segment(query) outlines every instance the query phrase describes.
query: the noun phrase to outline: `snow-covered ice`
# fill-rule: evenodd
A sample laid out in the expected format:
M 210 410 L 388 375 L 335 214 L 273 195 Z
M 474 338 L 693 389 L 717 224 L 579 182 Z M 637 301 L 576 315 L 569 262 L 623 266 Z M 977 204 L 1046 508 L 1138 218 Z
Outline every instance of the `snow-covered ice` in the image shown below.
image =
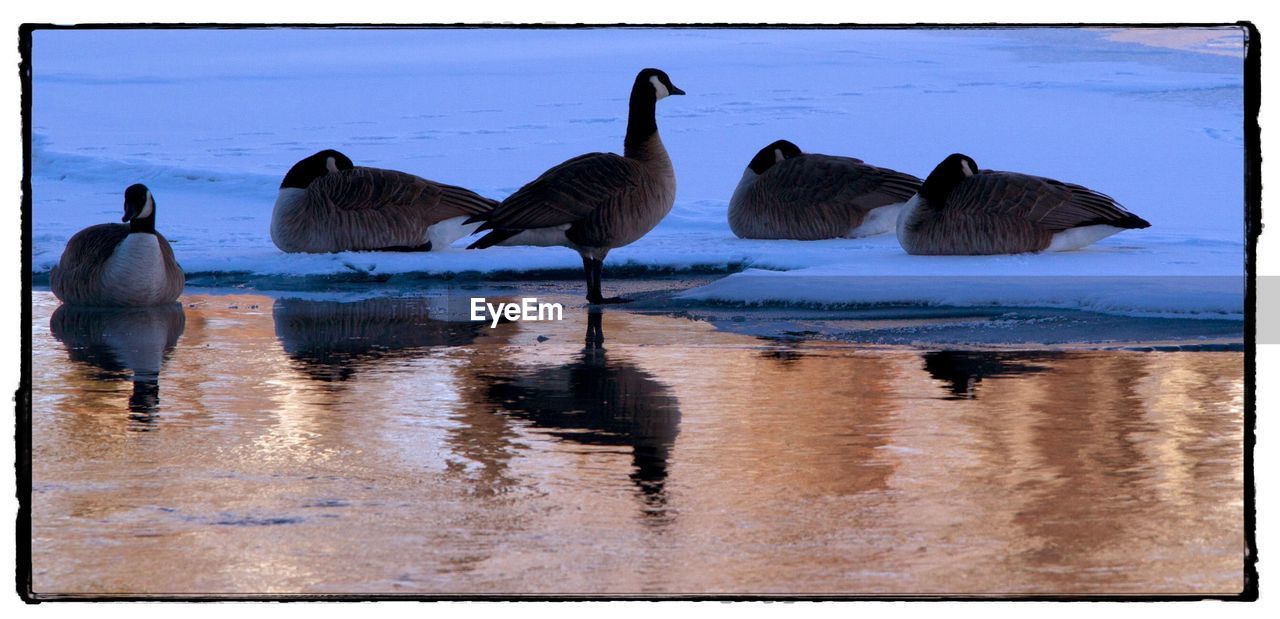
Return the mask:
M 637 243 L 611 252 L 606 268 L 746 270 L 685 294 L 687 298 L 746 302 L 994 304 L 1079 308 L 1149 315 L 1242 316 L 1244 263 L 1243 31 L 1232 29 L 1152 38 L 1142 33 L 1081 29 L 925 30 L 698 30 L 628 29 L 516 30 L 320 30 L 254 29 L 246 30 L 40 30 L 33 37 L 33 272 L 46 274 L 75 230 L 120 218 L 123 188 L 144 181 L 158 198 L 158 222 L 188 274 L 240 272 L 264 276 L 515 271 L 581 268 L 578 256 L 563 248 L 504 248 L 412 254 L 285 255 L 270 243 L 268 224 L 279 180 L 293 161 L 323 148 L 340 148 L 359 164 L 399 169 L 502 198 L 552 165 L 583 152 L 621 149 L 628 90 L 638 68 L 663 67 L 689 96 L 663 100 L 657 120 L 676 168 L 679 186 L 675 207 L 663 224 Z M 783 137 L 809 151 L 849 155 L 923 176 L 949 152 L 966 152 L 983 166 L 1050 176 L 1101 190 L 1153 223 L 1150 229 L 1124 232 L 1076 253 L 992 257 L 922 257 L 905 255 L 892 237 L 811 242 L 739 240 L 727 229 L 727 201 L 746 163 L 761 146 Z

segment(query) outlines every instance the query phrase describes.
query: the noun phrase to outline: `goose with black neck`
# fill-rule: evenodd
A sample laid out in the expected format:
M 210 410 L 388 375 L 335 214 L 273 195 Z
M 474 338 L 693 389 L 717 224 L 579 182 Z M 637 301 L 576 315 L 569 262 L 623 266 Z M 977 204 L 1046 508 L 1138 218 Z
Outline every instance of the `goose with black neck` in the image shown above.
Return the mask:
M 899 210 L 918 190 L 921 181 L 916 177 L 889 169 L 876 167 L 854 158 L 802 152 L 796 144 L 786 140 L 778 140 L 761 149 L 749 163 L 730 200 L 728 219 L 731 230 L 740 238 L 813 240 L 837 238 L 856 238 L 893 231 Z
M 461 224 L 466 217 L 491 210 L 497 203 L 464 188 L 432 181 L 404 172 L 355 165 L 349 157 L 337 150 L 325 149 L 295 163 L 283 179 L 273 210 L 270 231 L 273 242 L 283 251 L 291 253 L 328 253 L 346 251 L 387 251 L 420 252 L 445 250 L 454 241 L 472 232 L 475 227 Z
M 955 152 L 938 164 L 900 213 L 897 222 L 897 239 L 908 254 L 933 255 L 986 255 L 1077 250 L 1101 239 L 1129 229 L 1147 228 L 1151 223 L 1125 209 L 1111 197 L 1079 185 L 1026 174 L 980 169 L 971 157 Z
M 64 303 L 71 305 L 119 307 L 143 307 L 174 303 L 184 289 L 185 278 L 167 239 L 155 229 L 156 203 L 150 190 L 143 184 L 133 184 L 124 193 L 124 215 L 120 224 L 99 224 L 85 228 L 71 237 L 58 263 L 50 272 L 50 284 L 53 294 Z
M 467 223 L 483 222 L 477 231 L 490 231 L 469 248 L 482 249 L 497 245 L 563 246 L 576 250 L 582 258 L 587 287 L 587 300 L 593 304 L 628 302 L 620 297 L 606 298 L 601 291 L 602 265 L 610 250 L 630 244 L 647 234 L 669 213 L 675 200 L 676 182 L 672 163 L 657 130 L 656 103 L 670 95 L 684 95 L 684 91 L 675 86 L 663 70 L 648 68 L 639 72 L 632 86 L 623 156 L 612 153 L 590 153 L 573 158 L 553 167 L 515 192 L 491 212 L 472 217 Z

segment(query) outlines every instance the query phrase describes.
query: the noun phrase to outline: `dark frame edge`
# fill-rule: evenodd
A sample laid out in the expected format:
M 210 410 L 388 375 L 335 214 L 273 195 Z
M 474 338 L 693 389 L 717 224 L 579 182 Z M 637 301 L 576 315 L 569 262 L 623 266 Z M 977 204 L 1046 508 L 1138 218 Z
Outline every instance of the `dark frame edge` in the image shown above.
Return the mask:
M 185 23 L 163 22 L 105 22 L 74 24 L 26 23 L 19 28 L 26 31 L 41 30 L 160 29 L 165 30 L 208 29 L 216 30 L 239 29 L 532 29 L 554 30 L 577 29 L 630 28 L 704 29 L 825 30 L 927 29 L 958 29 L 1010 30 L 1037 28 L 1128 28 L 1145 29 L 1242 27 L 1251 36 L 1256 36 L 1257 28 L 1249 21 L 1229 22 L 1034 22 L 1018 23 L 996 22 L 921 22 L 865 23 L 836 22 L 830 23 L 725 23 L 703 22 L 675 23 L 627 23 L 619 22 L 603 23 L 570 22 L 560 23 L 541 22 L 421 23 L 287 22 L 195 22 Z
M 32 589 L 31 550 L 31 497 L 32 491 L 31 468 L 32 424 L 32 336 L 31 332 L 32 308 L 31 237 L 32 233 L 31 158 L 32 118 L 32 35 L 37 26 L 23 23 L 19 28 L 19 74 L 22 88 L 20 105 L 23 143 L 23 174 L 21 182 L 21 231 L 22 257 L 20 263 L 22 283 L 21 334 L 21 378 L 15 396 L 15 454 L 16 494 L 19 504 L 15 525 L 16 548 L 15 585 L 19 596 L 26 604 L 37 604 L 41 602 Z
M 15 526 L 16 557 L 15 582 L 17 593 L 24 603 L 104 601 L 178 601 L 201 602 L 250 601 L 547 601 L 947 601 L 972 602 L 991 601 L 1226 601 L 1255 602 L 1259 597 L 1258 551 L 1256 541 L 1256 495 L 1253 453 L 1256 442 L 1256 244 L 1262 229 L 1261 203 L 1260 98 L 1260 33 L 1254 23 L 1243 20 L 1235 22 L 1100 23 L 898 23 L 876 24 L 832 23 L 797 24 L 741 23 L 449 23 L 100 23 L 76 24 L 22 23 L 19 29 L 23 165 L 21 211 L 22 250 L 21 377 L 15 396 L 15 449 L 16 495 L 19 505 Z M 935 594 L 875 596 L 863 595 L 804 595 L 698 594 L 602 596 L 598 595 L 440 594 L 432 595 L 344 594 L 190 595 L 36 594 L 32 588 L 31 552 L 32 340 L 32 297 L 31 246 L 32 224 L 31 170 L 32 38 L 35 30 L 172 29 L 494 29 L 695 28 L 828 30 L 921 29 L 1137 28 L 1224 27 L 1239 26 L 1245 33 L 1244 96 L 1246 280 L 1245 303 L 1245 395 L 1244 477 L 1245 521 L 1244 586 L 1238 594 L 1032 595 L 975 595 Z
M 1244 461 L 1244 493 L 1245 539 L 1244 586 L 1237 601 L 1257 601 L 1259 596 L 1258 550 L 1256 540 L 1256 493 L 1253 455 L 1256 443 L 1256 340 L 1257 304 L 1256 277 L 1257 243 L 1262 227 L 1261 192 L 1262 187 L 1261 170 L 1260 127 L 1259 123 L 1261 79 L 1260 64 L 1260 32 L 1252 22 L 1242 21 L 1237 24 L 1243 28 L 1246 39 L 1244 63 L 1244 122 L 1243 133 L 1245 146 L 1246 272 L 1245 313 L 1245 408 L 1243 457 Z

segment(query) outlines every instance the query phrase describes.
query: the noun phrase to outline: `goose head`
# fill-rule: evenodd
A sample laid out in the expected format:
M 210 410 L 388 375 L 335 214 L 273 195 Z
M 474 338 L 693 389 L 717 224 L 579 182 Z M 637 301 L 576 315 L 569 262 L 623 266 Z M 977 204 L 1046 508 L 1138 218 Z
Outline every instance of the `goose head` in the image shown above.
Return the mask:
M 671 95 L 682 95 L 687 94 L 672 83 L 669 77 L 664 71 L 654 68 L 645 68 L 638 73 L 632 92 L 632 101 L 650 99 L 655 102 Z
M 315 180 L 328 174 L 350 169 L 354 167 L 353 162 L 347 156 L 336 150 L 325 149 L 299 161 L 289 170 L 281 184 L 281 189 L 291 188 L 298 189 L 305 189 Z
M 125 222 L 151 220 L 155 215 L 155 204 L 153 196 L 147 187 L 142 184 L 133 184 L 126 189 L 124 195 L 124 214 L 121 221 Z
M 759 151 L 748 165 L 749 170 L 756 175 L 761 175 L 770 168 L 784 160 L 800 156 L 802 152 L 796 144 L 786 140 L 779 140 L 770 144 Z
M 924 181 L 919 190 L 919 195 L 926 201 L 936 206 L 942 206 L 952 190 L 965 180 L 979 171 L 977 164 L 971 157 L 958 153 L 947 156 L 941 163 L 940 162 Z

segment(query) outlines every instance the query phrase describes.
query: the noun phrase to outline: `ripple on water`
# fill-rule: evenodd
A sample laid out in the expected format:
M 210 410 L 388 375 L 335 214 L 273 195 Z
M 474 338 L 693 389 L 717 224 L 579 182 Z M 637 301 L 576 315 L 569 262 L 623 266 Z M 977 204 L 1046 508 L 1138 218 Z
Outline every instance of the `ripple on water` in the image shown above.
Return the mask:
M 212 591 L 586 592 L 1013 593 L 1227 593 L 1243 586 L 1243 355 L 1239 350 L 1203 351 L 919 349 L 763 338 L 721 331 L 709 322 L 615 311 L 589 315 L 567 296 L 565 322 L 500 324 L 496 329 L 455 322 L 431 299 L 286 299 L 253 294 L 185 296 L 181 330 L 165 315 L 110 328 L 119 318 L 80 320 L 76 329 L 33 329 L 33 578 L 37 591 L 207 592 Z M 37 325 L 48 324 L 57 302 L 38 290 L 32 311 Z M 140 373 L 155 379 L 139 398 L 129 377 Z M 603 334 L 603 345 L 585 342 L 590 327 Z

